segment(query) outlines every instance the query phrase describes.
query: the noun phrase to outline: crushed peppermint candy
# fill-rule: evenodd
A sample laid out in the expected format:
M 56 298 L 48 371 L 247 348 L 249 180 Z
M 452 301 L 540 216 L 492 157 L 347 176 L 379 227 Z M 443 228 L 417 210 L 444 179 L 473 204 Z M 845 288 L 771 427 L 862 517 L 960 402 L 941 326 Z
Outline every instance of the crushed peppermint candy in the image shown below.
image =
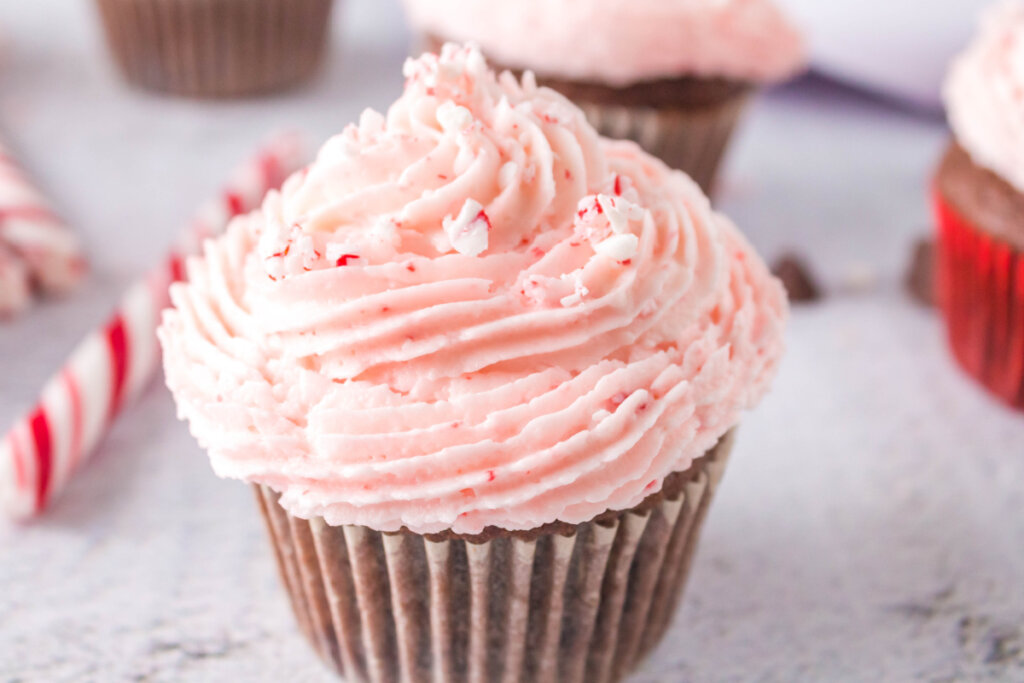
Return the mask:
M 479 50 L 469 46 L 460 46 L 453 44 L 446 44 L 442 49 L 440 55 L 427 54 L 417 59 L 408 58 L 403 67 L 403 74 L 407 80 L 407 87 L 413 83 L 421 85 L 429 96 L 433 96 L 435 90 L 450 82 L 456 82 L 462 74 L 482 74 L 487 72 L 487 64 Z M 458 92 L 457 88 L 450 89 Z
M 520 293 L 528 304 L 536 306 L 546 306 L 554 303 L 565 289 L 559 280 L 548 276 L 537 274 L 530 274 L 521 280 Z
M 355 260 L 360 259 L 359 255 L 352 245 L 339 243 L 332 243 L 327 245 L 325 250 L 326 254 L 326 258 L 329 263 L 339 267 L 348 265 Z
M 570 307 L 578 305 L 582 303 L 584 297 L 589 294 L 589 289 L 580 283 L 578 283 L 574 293 L 561 299 L 560 303 L 564 307 Z
M 452 246 L 458 253 L 469 256 L 477 256 L 488 248 L 489 232 L 492 226 L 483 206 L 475 200 L 469 198 L 464 204 L 459 214 L 455 218 L 447 217 L 443 218 L 443 229 Z
M 264 260 L 265 271 L 272 280 L 278 280 L 292 273 L 308 271 L 314 268 L 322 255 L 317 249 L 313 237 L 304 231 L 297 223 L 290 226 L 277 225 L 264 231 L 260 238 L 258 249 Z
M 639 238 L 633 234 L 617 234 L 608 238 L 594 246 L 595 252 L 619 262 L 623 262 L 628 260 L 635 256 L 638 250 L 639 242 Z
M 436 117 L 438 122 L 444 131 L 460 132 L 472 126 L 474 119 L 470 110 L 451 101 L 445 101 L 436 109 Z
M 380 244 L 388 247 L 397 248 L 401 243 L 399 232 L 400 223 L 392 217 L 388 216 L 381 216 L 375 220 L 370 229 L 370 236 Z
M 639 206 L 620 197 L 611 197 L 601 193 L 597 197 L 597 201 L 606 216 L 613 231 L 618 234 L 623 234 L 630 231 L 630 222 L 643 219 L 644 210 Z

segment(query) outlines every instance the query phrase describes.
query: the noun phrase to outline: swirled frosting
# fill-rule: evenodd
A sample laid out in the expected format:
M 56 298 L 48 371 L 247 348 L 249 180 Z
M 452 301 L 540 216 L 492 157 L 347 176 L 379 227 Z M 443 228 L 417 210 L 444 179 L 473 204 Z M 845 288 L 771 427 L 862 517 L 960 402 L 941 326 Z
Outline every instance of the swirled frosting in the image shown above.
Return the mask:
M 447 45 L 442 53 L 406 63 L 406 91 L 385 116 L 369 111 L 324 146 L 313 164 L 266 198 L 261 211 L 236 220 L 188 266 L 188 284 L 176 285 L 160 331 L 168 385 L 218 474 L 268 485 L 282 493 L 281 504 L 300 517 L 322 515 L 329 524 L 359 524 L 382 530 L 478 532 L 488 526 L 525 530 L 558 520 L 577 524 L 606 510 L 632 507 L 709 449 L 765 391 L 779 359 L 786 304 L 781 288 L 731 223 L 713 211 L 693 181 L 628 143 L 600 139 L 578 108 L 552 90 L 489 71 L 478 50 Z
M 945 87 L 945 95 L 948 117 L 955 137 L 976 163 L 995 172 L 1024 193 L 1024 3 L 1016 0 L 997 4 L 984 13 L 978 33 L 970 46 L 953 63 Z
M 540 75 L 621 86 L 643 81 L 684 76 L 721 77 L 753 82 L 778 82 L 794 75 L 804 66 L 805 56 L 802 36 L 771 0 L 518 0 L 509 3 L 478 0 L 404 0 L 409 21 L 419 30 L 449 40 L 477 42 L 488 56 L 508 67 L 534 70 Z

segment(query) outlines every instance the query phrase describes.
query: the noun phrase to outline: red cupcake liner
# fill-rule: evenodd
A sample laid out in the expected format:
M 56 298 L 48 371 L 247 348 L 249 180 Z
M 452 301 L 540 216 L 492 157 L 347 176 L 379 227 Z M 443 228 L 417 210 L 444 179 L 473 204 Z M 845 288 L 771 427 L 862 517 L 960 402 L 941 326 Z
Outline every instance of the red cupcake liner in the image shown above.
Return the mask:
M 1024 410 L 1024 255 L 1008 243 L 977 228 L 936 192 L 934 198 L 938 236 L 937 276 L 938 299 L 947 323 L 948 335 L 954 355 L 963 368 L 1003 401 L 1018 409 Z

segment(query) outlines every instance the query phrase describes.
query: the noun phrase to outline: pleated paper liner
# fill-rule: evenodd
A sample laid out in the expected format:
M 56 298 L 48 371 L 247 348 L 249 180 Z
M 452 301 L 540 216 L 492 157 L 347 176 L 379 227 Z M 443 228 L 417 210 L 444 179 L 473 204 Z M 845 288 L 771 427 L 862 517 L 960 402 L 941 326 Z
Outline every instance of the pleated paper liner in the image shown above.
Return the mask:
M 589 120 L 602 135 L 610 138 L 632 140 L 671 167 L 686 172 L 708 195 L 713 191 L 720 167 L 729 143 L 747 103 L 747 96 L 739 96 L 722 103 L 702 109 L 670 108 L 654 108 L 638 106 L 577 102 L 585 112 Z
M 580 107 L 600 134 L 608 138 L 632 140 L 671 167 L 687 173 L 709 195 L 712 191 L 728 145 L 755 88 L 753 84 L 736 81 L 690 77 L 644 82 L 620 88 L 593 83 L 574 82 L 536 74 L 538 83 L 560 92 Z M 419 36 L 416 44 L 424 51 L 439 52 L 445 41 L 430 34 Z M 520 76 L 522 71 L 491 62 L 496 71 L 510 70 Z
M 935 191 L 934 200 L 938 229 L 938 255 L 937 270 L 939 303 L 946 319 L 948 334 L 953 353 L 960 365 L 998 397 L 1011 406 L 1024 410 L 1024 256 L 1010 244 L 975 227 Z
M 147 89 L 173 94 L 202 97 L 224 97 L 248 95 L 276 90 L 305 80 L 314 73 L 322 60 L 329 28 L 333 0 L 97 0 L 109 47 L 121 72 L 129 82 Z
M 360 526 L 329 527 L 320 518 L 308 521 L 289 515 L 279 504 L 276 492 L 257 485 L 257 497 L 298 623 L 318 654 L 347 681 L 371 681 L 375 683 L 533 681 L 604 683 L 622 680 L 662 638 L 679 603 L 708 506 L 723 473 L 732 443 L 732 432 L 687 471 L 670 475 L 663 489 L 629 511 L 606 513 L 582 525 L 552 524 L 530 532 L 511 532 L 493 529 L 474 537 L 445 534 L 382 533 Z

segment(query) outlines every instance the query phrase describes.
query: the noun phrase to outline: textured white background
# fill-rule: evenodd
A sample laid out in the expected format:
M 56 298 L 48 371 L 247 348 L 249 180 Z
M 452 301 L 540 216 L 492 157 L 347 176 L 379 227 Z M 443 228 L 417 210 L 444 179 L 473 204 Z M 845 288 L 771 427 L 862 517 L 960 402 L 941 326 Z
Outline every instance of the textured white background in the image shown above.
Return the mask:
M 721 202 L 769 258 L 791 247 L 809 256 L 830 290 L 826 302 L 794 311 L 788 354 L 772 396 L 742 424 L 739 446 L 709 520 L 686 604 L 664 644 L 636 682 L 714 681 L 1023 680 L 1024 671 L 1024 417 L 999 407 L 962 376 L 948 357 L 937 318 L 905 297 L 899 282 L 911 241 L 927 229 L 926 179 L 946 136 L 942 122 L 917 118 L 812 80 L 765 97 L 754 107 L 733 153 Z M 0 681 L 115 681 L 330 680 L 293 626 L 248 488 L 214 478 L 161 387 L 156 387 L 117 424 L 98 457 L 44 519 L 22 527 L 0 522 Z M 29 405 L 44 377 L 114 300 L 120 288 L 156 258 L 185 218 L 268 131 L 284 126 L 300 128 L 318 142 L 370 105 L 382 107 L 398 93 L 406 39 L 396 7 L 381 0 L 353 0 L 337 15 L 336 41 L 322 79 L 287 96 L 237 103 L 193 103 L 130 92 L 118 82 L 105 55 L 90 3 L 79 0 L 1 1 L 0 133 L 9 138 L 87 242 L 95 269 L 87 285 L 68 300 L 46 305 L 0 328 L 0 423 L 6 424 Z

